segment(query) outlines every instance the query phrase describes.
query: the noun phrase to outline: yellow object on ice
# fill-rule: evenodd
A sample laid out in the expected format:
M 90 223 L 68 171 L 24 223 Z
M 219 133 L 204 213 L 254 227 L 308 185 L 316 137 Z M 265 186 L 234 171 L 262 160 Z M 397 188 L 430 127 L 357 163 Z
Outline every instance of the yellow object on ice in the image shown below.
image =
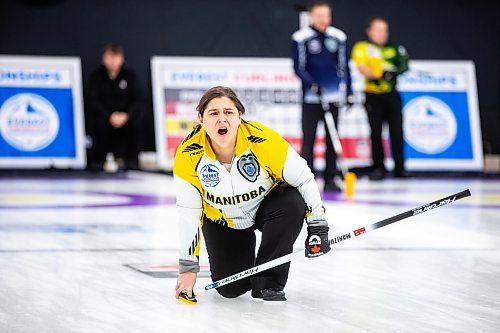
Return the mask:
M 351 199 L 354 193 L 354 187 L 356 179 L 356 174 L 352 172 L 348 172 L 345 176 L 345 191 L 347 198 L 347 199 Z
M 192 296 L 189 296 L 187 293 L 187 292 L 184 291 L 179 294 L 179 300 L 180 300 L 185 303 L 194 305 L 197 304 L 197 300 L 194 294 L 194 292 Z

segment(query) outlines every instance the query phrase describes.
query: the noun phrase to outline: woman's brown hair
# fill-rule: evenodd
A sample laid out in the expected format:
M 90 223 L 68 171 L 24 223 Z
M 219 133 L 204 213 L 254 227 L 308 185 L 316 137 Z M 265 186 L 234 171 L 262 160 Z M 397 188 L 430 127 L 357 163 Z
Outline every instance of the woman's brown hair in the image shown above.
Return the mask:
M 225 97 L 229 98 L 234 103 L 237 110 L 243 114 L 245 113 L 245 109 L 242 103 L 239 99 L 236 94 L 231 88 L 227 87 L 220 86 L 216 86 L 207 90 L 200 99 L 199 103 L 196 109 L 201 117 L 203 117 L 203 113 L 210 101 L 216 98 Z

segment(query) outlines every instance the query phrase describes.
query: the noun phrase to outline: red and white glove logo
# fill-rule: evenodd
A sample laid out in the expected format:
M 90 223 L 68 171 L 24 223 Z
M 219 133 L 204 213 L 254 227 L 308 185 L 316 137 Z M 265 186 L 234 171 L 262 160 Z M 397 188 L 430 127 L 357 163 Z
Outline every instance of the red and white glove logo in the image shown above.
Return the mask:
M 311 250 L 313 253 L 317 253 L 322 249 L 316 245 L 314 245 L 311 249 Z

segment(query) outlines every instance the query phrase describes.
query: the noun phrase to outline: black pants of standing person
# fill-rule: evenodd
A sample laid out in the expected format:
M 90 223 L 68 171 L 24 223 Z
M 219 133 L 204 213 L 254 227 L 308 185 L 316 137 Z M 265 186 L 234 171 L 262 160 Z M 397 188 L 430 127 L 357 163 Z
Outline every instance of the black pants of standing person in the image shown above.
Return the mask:
M 403 175 L 405 171 L 403 149 L 403 130 L 402 107 L 401 97 L 397 91 L 393 91 L 389 93 L 379 94 L 367 93 L 365 105 L 371 130 L 371 140 L 372 152 L 373 168 L 377 170 L 385 170 L 384 163 L 384 154 L 382 140 L 382 127 L 384 122 L 388 122 L 392 156 L 394 160 L 394 174 L 397 176 Z
M 105 119 L 100 119 L 95 122 L 95 142 L 93 154 L 94 163 L 98 165 L 101 169 L 106 157 L 107 153 L 112 152 L 115 158 L 120 158 L 124 160 L 127 169 L 138 169 L 139 141 L 139 123 L 134 119 L 130 119 L 122 128 L 115 128 Z
M 205 221 L 202 228 L 209 259 L 212 280 L 216 281 L 279 257 L 291 253 L 293 245 L 301 230 L 306 210 L 306 204 L 297 189 L 285 183 L 281 183 L 272 190 L 263 200 L 257 212 L 255 220 L 255 228 L 251 228 L 240 230 L 229 228 L 211 221 Z M 230 298 L 237 297 L 252 289 L 259 293 L 262 289 L 277 288 L 283 289 L 287 282 L 290 263 L 286 263 L 253 276 L 217 288 L 218 293 L 225 297 Z M 262 239 L 256 258 L 255 254 L 256 244 L 255 229 L 262 231 Z
M 303 139 L 301 151 L 301 156 L 306 160 L 308 165 L 311 170 L 314 170 L 314 145 L 316 137 L 317 127 L 320 120 L 325 124 L 326 140 L 326 147 L 325 158 L 326 162 L 324 174 L 325 182 L 332 182 L 333 177 L 337 175 L 336 160 L 336 155 L 329 132 L 326 127 L 324 116 L 325 112 L 321 104 L 309 104 L 303 103 L 302 108 L 302 123 Z M 334 104 L 330 104 L 329 112 L 331 112 L 335 122 L 336 128 L 338 128 L 338 109 Z

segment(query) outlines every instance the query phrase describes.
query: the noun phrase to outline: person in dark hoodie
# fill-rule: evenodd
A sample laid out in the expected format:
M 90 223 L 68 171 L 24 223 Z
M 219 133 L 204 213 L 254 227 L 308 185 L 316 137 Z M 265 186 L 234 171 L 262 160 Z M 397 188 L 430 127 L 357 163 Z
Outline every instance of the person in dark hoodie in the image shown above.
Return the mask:
M 115 44 L 109 44 L 104 47 L 102 57 L 102 64 L 91 75 L 87 87 L 88 101 L 94 132 L 93 166 L 98 169 L 102 169 L 108 153 L 112 153 L 118 161 L 123 162 L 123 167 L 127 169 L 138 169 L 139 140 L 141 101 L 141 91 L 136 74 L 125 63 L 124 49 L 120 46 Z

